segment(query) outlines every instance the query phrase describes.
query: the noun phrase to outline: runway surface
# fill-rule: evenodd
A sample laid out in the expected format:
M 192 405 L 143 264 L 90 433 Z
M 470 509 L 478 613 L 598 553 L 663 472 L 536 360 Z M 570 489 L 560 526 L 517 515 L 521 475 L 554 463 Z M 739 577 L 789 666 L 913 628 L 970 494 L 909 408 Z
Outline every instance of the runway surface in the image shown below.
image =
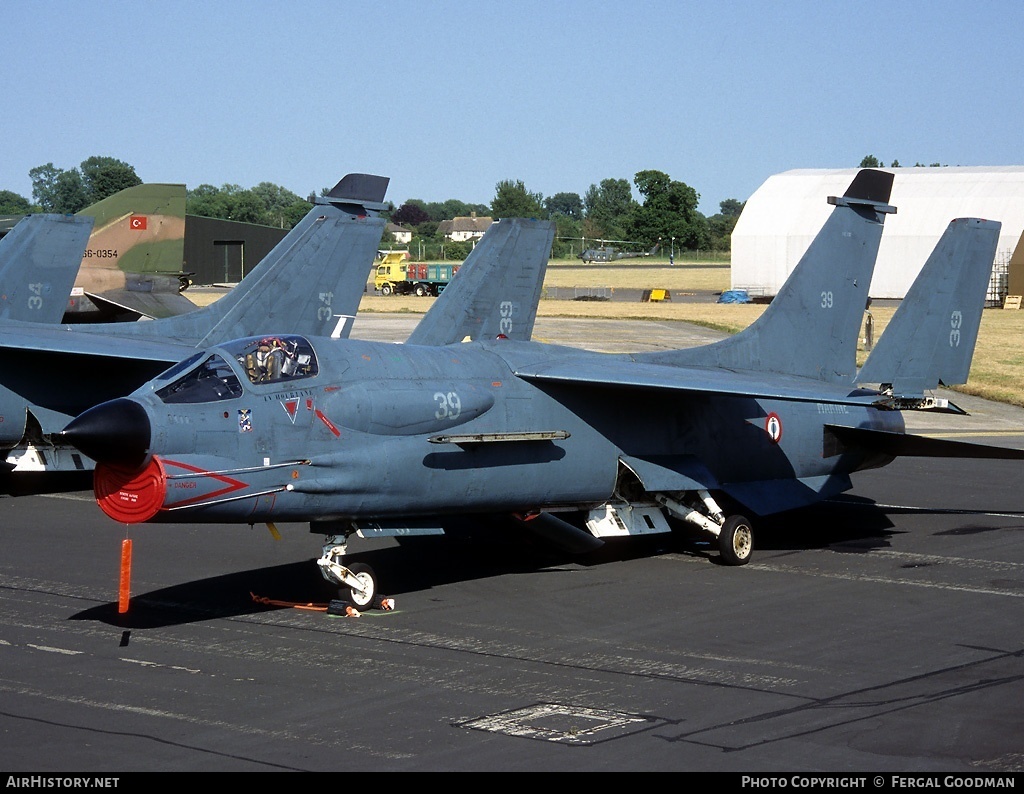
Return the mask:
M 331 596 L 315 565 L 322 539 L 302 525 L 279 525 L 280 540 L 262 526 L 156 525 L 127 528 L 103 516 L 87 491 L 0 499 L 0 773 L 119 773 L 143 771 L 723 771 L 758 773 L 966 773 L 982 776 L 1024 771 L 1024 498 L 1020 462 L 906 459 L 854 477 L 855 490 L 832 503 L 758 523 L 753 561 L 742 568 L 720 565 L 716 551 L 695 535 L 628 539 L 586 559 L 563 557 L 527 539 L 486 531 L 474 538 L 353 541 L 348 559 L 371 562 L 397 609 L 347 618 L 321 611 Z M 540 320 L 536 336 L 570 344 L 610 345 L 693 344 L 707 333 L 687 325 Z M 1024 411 L 953 395 L 971 417 L 914 417 L 913 431 L 1024 448 Z M 361 315 L 353 336 L 400 341 L 407 331 L 392 317 Z M 133 541 L 129 611 L 118 613 L 120 556 L 125 538 Z

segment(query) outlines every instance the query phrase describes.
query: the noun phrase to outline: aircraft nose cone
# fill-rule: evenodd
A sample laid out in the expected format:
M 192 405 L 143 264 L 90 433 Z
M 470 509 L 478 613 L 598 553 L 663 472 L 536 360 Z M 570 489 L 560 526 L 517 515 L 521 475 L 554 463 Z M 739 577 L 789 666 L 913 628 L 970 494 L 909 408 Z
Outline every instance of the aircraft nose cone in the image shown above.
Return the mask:
M 149 419 L 142 405 L 130 399 L 120 398 L 90 408 L 69 423 L 60 434 L 63 438 L 93 460 L 99 462 L 137 468 L 144 463 L 150 446 L 151 428 Z

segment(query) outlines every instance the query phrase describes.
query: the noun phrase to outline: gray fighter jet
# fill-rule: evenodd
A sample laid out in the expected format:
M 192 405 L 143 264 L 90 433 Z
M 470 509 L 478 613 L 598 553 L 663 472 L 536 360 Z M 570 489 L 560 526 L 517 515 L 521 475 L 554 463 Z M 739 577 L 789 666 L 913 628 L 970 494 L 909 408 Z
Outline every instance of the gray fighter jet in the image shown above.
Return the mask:
M 920 276 L 927 299 L 915 292 L 894 321 L 894 338 L 874 351 L 862 376 L 856 366 L 857 340 L 888 204 L 892 175 L 864 169 L 841 197 L 829 197 L 833 212 L 783 288 L 758 321 L 739 334 L 708 346 L 657 353 L 607 354 L 529 341 L 535 311 L 534 276 L 524 289 L 498 254 L 466 262 L 406 343 L 400 345 L 289 334 L 244 338 L 202 350 L 126 397 L 92 408 L 67 425 L 62 437 L 98 461 L 93 485 L 101 508 L 120 523 L 309 522 L 311 531 L 325 535 L 320 572 L 360 608 L 379 599 L 377 573 L 361 562 L 342 563 L 351 537 L 434 535 L 467 518 L 482 527 L 501 516 L 575 551 L 588 551 L 611 537 L 672 531 L 684 521 L 715 537 L 723 562 L 742 566 L 752 557 L 754 518 L 814 503 L 850 488 L 852 472 L 885 465 L 901 454 L 1024 457 L 1024 452 L 906 435 L 902 411 L 918 408 L 958 410 L 929 397 L 928 388 L 966 378 L 984 298 L 983 277 L 991 268 L 1000 224 L 970 218 L 953 222 Z M 476 251 L 530 237 L 549 249 L 554 229 L 538 221 L 503 219 L 490 228 Z

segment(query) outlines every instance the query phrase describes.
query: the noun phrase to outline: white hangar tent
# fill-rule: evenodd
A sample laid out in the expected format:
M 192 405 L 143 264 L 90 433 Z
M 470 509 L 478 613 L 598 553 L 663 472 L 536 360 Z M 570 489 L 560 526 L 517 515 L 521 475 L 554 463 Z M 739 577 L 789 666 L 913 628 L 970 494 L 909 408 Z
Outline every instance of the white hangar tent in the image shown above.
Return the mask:
M 951 220 L 962 217 L 978 217 L 1002 222 L 996 257 L 996 278 L 1003 280 L 1002 291 L 1005 296 L 1006 267 L 1024 231 L 1024 166 L 994 167 L 907 167 L 878 169 L 895 174 L 890 202 L 898 212 L 886 216 L 869 297 L 881 299 L 902 299 Z M 834 209 L 827 202 L 828 196 L 841 196 L 860 169 L 848 169 L 796 169 L 772 176 L 759 187 L 746 203 L 732 235 L 731 283 L 734 289 L 746 289 L 753 298 L 775 295 Z

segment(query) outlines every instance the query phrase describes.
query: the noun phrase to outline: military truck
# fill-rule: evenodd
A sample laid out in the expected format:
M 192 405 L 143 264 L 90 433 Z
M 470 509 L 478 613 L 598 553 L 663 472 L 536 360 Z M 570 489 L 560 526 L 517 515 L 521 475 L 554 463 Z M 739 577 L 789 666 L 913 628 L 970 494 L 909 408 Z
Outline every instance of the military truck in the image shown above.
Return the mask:
M 389 260 L 389 255 L 385 257 L 377 267 L 374 283 L 375 290 L 385 296 L 395 294 L 399 295 L 414 294 L 418 296 L 438 296 L 458 271 L 459 264 L 408 262 L 393 259 Z

